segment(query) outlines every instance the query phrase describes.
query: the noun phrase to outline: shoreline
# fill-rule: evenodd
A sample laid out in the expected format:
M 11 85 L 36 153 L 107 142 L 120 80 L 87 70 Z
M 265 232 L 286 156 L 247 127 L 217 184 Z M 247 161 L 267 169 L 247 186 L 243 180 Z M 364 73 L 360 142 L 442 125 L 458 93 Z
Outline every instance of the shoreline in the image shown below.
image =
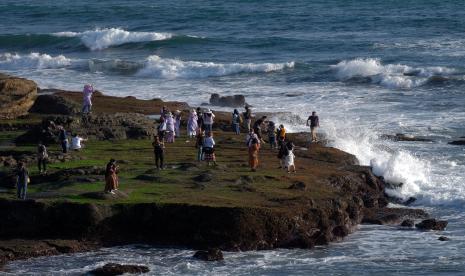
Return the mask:
M 359 166 L 354 155 L 316 143 L 308 148 L 305 134 L 291 134 L 292 139 L 300 149 L 296 153 L 300 163 L 299 174 L 287 176 L 273 169 L 276 162 L 275 153 L 263 148 L 260 158 L 264 161 L 259 175 L 247 173 L 242 168 L 247 156 L 237 157 L 236 153 L 243 153 L 242 136 L 236 137 L 230 133 L 229 112 L 215 112 L 217 119 L 214 129 L 215 134 L 221 142 L 225 165 L 211 169 L 182 160 L 173 163 L 173 172 L 194 177 L 209 175 L 210 181 L 200 181 L 171 176 L 167 173 L 159 175 L 153 172 L 138 175 L 126 172 L 127 176 L 144 190 L 147 183 L 175 182 L 176 189 L 187 194 L 185 198 L 177 199 L 176 192 L 157 202 L 157 197 L 130 202 L 133 191 L 126 190 L 121 198 L 100 198 L 96 200 L 85 198 L 84 202 L 74 202 L 68 198 L 64 201 L 51 198 L 40 198 L 24 201 L 0 198 L 0 215 L 6 219 L 0 228 L 0 240 L 30 239 L 31 243 L 52 239 L 76 241 L 88 241 L 97 246 L 139 243 L 204 249 L 213 247 L 225 250 L 254 250 L 280 248 L 307 248 L 339 241 L 354 231 L 356 226 L 364 221 L 379 224 L 398 224 L 405 219 L 416 219 L 429 217 L 426 213 L 418 209 L 402 209 L 398 212 L 390 213 L 385 209 L 390 199 L 384 193 L 385 183 L 381 178 L 374 176 L 369 167 Z M 163 105 L 173 110 L 181 109 L 184 113 L 192 108 L 187 103 L 165 102 L 159 99 L 146 101 L 130 97 L 114 97 L 96 94 L 94 98 L 95 122 L 110 123 L 114 127 L 121 127 L 122 123 L 114 118 L 118 112 L 123 113 L 122 122 L 134 119 L 133 112 L 144 114 L 157 114 Z M 98 130 L 81 125 L 78 114 L 57 115 L 53 114 L 34 113 L 19 120 L 6 120 L 0 124 L 2 131 L 25 130 L 31 131 L 39 126 L 43 120 L 61 120 L 68 117 L 74 120 L 67 127 L 84 132 L 104 146 L 115 141 L 129 147 L 137 147 L 140 139 L 150 138 L 154 122 L 137 121 L 141 126 L 140 136 L 136 141 L 127 136 L 115 136 L 110 140 L 100 136 Z M 33 246 L 16 250 L 0 245 L 0 257 L 3 263 L 12 260 L 63 252 L 58 249 L 35 251 Z M 82 95 L 78 92 L 60 91 L 52 95 L 64 101 L 69 111 L 78 106 Z M 33 185 L 47 185 L 51 180 L 32 175 Z M 30 145 L 37 137 L 26 133 L 23 144 Z M 59 178 L 50 183 L 72 183 L 67 185 L 82 186 L 68 179 L 64 182 Z M 180 154 L 189 148 L 177 141 Z M 70 253 L 78 248 L 62 245 Z M 205 197 L 198 200 L 191 196 L 197 193 Z M 174 164 L 187 164 L 181 169 L 175 168 Z M 91 177 L 98 179 L 98 173 L 90 172 Z M 85 151 L 77 157 L 87 158 Z M 236 199 L 242 197 L 249 202 Z M 17 145 L 10 151 L 15 152 Z

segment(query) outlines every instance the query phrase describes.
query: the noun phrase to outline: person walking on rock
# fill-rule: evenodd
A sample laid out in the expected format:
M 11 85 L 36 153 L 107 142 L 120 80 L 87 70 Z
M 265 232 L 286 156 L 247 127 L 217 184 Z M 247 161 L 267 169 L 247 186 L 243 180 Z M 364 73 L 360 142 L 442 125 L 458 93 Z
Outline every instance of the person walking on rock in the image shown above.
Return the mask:
M 154 149 L 154 153 L 156 169 L 159 170 L 164 168 L 164 149 L 165 147 L 163 141 L 160 140 L 158 136 L 155 136 L 152 145 Z
M 47 172 L 47 164 L 48 154 L 46 146 L 40 141 L 38 144 L 37 152 L 37 156 L 38 168 L 40 174 L 46 174 Z
M 317 135 L 317 129 L 320 125 L 319 124 L 319 117 L 317 116 L 315 111 L 313 111 L 311 116 L 308 117 L 307 122 L 307 126 L 310 126 L 311 136 L 311 142 L 318 142 Z
M 166 124 L 166 142 L 169 143 L 174 143 L 175 141 L 175 120 L 171 112 L 170 111 L 166 117 L 165 116 Z
M 68 149 L 68 140 L 66 131 L 63 126 L 60 126 L 59 134 L 59 138 L 63 153 L 67 153 Z
M 261 143 L 265 143 L 264 142 L 262 134 L 262 128 L 265 121 L 267 117 L 268 116 L 262 116 L 260 119 L 256 120 L 253 126 L 253 129 L 254 131 Z
M 94 91 L 94 89 L 92 85 L 91 84 L 87 84 L 84 86 L 83 93 L 83 99 L 82 114 L 88 114 L 91 112 L 92 106 L 92 95 Z
M 215 146 L 215 142 L 213 138 L 213 133 L 211 132 L 209 132 L 203 142 L 203 149 L 204 159 L 207 163 L 209 167 L 213 161 L 214 166 L 215 164 L 216 166 Z
M 26 199 L 27 189 L 27 185 L 28 185 L 30 181 L 29 177 L 29 173 L 24 162 L 19 162 L 17 166 L 16 173 L 16 180 L 17 194 L 17 198 L 20 199 L 24 200 Z
M 270 147 L 272 150 L 277 148 L 276 141 L 276 130 L 275 123 L 272 121 L 271 120 L 268 124 L 267 129 L 268 140 L 270 144 Z
M 204 113 L 203 114 L 203 123 L 205 132 L 208 138 L 209 132 L 210 134 L 212 132 L 212 128 L 214 121 L 215 116 L 211 110 L 209 109 Z
M 245 112 L 243 112 L 244 126 L 248 133 L 250 131 L 251 127 L 252 118 L 254 117 L 252 113 L 252 111 L 250 107 L 246 105 L 245 108 Z
M 112 158 L 106 166 L 105 175 L 105 181 L 106 183 L 104 191 L 108 193 L 114 194 L 114 191 L 118 190 L 118 186 L 119 186 L 117 173 L 119 168 L 116 164 L 116 160 Z
M 198 118 L 195 109 L 192 109 L 189 115 L 187 126 L 187 133 L 189 138 L 192 138 L 196 136 L 198 127 Z
M 236 109 L 234 109 L 234 111 L 232 115 L 232 125 L 233 129 L 238 136 L 240 133 L 240 126 L 242 119 L 240 115 L 238 110 Z
M 260 144 L 257 138 L 253 138 L 250 143 L 250 146 L 248 147 L 249 159 L 249 165 L 251 169 L 252 172 L 255 172 L 258 166 L 259 161 L 258 158 L 259 151 L 260 147 Z

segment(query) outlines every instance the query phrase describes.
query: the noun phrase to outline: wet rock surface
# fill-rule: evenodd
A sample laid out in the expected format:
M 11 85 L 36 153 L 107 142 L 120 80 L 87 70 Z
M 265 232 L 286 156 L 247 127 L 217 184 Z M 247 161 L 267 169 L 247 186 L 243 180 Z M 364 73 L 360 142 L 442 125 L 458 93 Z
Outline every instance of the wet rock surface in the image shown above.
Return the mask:
M 147 273 L 151 270 L 146 266 L 136 265 L 129 265 L 125 264 L 125 265 L 113 263 L 109 263 L 107 264 L 106 264 L 102 267 L 95 269 L 89 272 L 90 275 L 103 276 L 110 276 L 128 274 L 142 274 Z
M 434 230 L 441 231 L 445 229 L 447 227 L 448 223 L 447 221 L 441 220 L 431 219 L 427 219 L 415 225 L 418 229 L 425 230 Z
M 211 105 L 227 107 L 243 107 L 246 105 L 245 96 L 243 95 L 223 96 L 219 96 L 221 95 L 214 93 L 216 94 L 212 94 L 209 101 Z
M 420 142 L 432 142 L 432 140 L 428 138 L 422 137 L 418 137 L 406 134 L 398 133 L 394 135 L 384 134 L 386 135 L 381 135 L 381 137 L 380 138 L 387 140 L 398 141 L 402 141 L 415 142 L 413 141 Z
M 223 254 L 221 250 L 217 248 L 213 248 L 215 249 L 210 249 L 206 251 L 202 250 L 195 252 L 196 253 L 192 256 L 195 258 L 204 261 L 220 261 L 224 259 Z
M 424 211 L 420 209 L 394 208 L 374 208 L 372 209 L 365 209 L 364 213 L 364 217 L 362 223 L 366 224 L 389 225 L 397 225 L 401 223 L 409 223 L 415 219 L 424 219 L 429 217 L 429 214 Z M 407 226 L 406 224 L 401 226 Z

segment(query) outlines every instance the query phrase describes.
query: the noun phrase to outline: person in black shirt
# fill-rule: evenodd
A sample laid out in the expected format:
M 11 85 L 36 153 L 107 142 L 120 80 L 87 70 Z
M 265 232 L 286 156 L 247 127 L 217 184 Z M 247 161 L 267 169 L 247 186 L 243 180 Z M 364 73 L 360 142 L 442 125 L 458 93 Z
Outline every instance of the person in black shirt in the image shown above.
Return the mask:
M 68 140 L 66 130 L 61 125 L 59 133 L 59 139 L 61 144 L 62 150 L 63 153 L 67 153 L 68 149 Z
M 311 116 L 307 119 L 307 126 L 310 126 L 311 136 L 311 141 L 313 142 L 317 142 L 317 129 L 320 125 L 319 124 L 319 117 L 317 116 L 315 111 L 313 111 Z
M 155 136 L 152 145 L 154 149 L 155 162 L 157 170 L 158 169 L 163 169 L 164 163 L 164 145 L 163 141 L 160 140 L 158 136 Z
M 40 174 L 45 173 L 47 172 L 47 168 L 46 165 L 48 157 L 47 149 L 45 145 L 40 141 L 38 144 L 38 153 L 37 151 L 38 166 L 39 172 Z
M 29 173 L 25 166 L 24 162 L 19 162 L 17 168 L 16 173 L 17 183 L 16 181 L 17 189 L 17 195 L 18 199 L 22 199 L 25 200 L 26 198 L 27 191 L 27 187 L 29 180 Z
M 256 120 L 253 126 L 253 131 L 254 129 L 255 135 L 256 133 L 258 137 L 260 141 L 260 142 L 264 143 L 264 141 L 262 137 L 262 133 L 261 128 L 265 121 L 267 117 L 268 116 L 262 116 L 260 119 Z

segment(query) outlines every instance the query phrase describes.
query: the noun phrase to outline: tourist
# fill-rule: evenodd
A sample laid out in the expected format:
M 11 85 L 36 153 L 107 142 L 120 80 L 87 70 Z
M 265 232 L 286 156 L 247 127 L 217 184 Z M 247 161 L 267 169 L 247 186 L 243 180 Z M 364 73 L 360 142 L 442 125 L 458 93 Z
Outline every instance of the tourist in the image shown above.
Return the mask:
M 187 133 L 189 138 L 192 138 L 196 136 L 198 128 L 198 117 L 196 112 L 194 108 L 190 113 L 189 116 L 187 124 Z
M 68 149 L 68 140 L 66 131 L 63 126 L 60 126 L 59 129 L 59 140 L 62 148 L 62 152 L 65 153 L 67 153 Z
M 284 143 L 286 139 L 286 130 L 283 124 L 281 124 L 278 129 L 277 131 L 277 135 L 278 145 L 280 148 Z
M 287 153 L 284 157 L 284 167 L 287 168 L 287 172 L 290 173 L 291 173 L 291 166 L 292 168 L 292 172 L 296 173 L 295 165 L 294 160 L 295 162 L 295 156 L 293 152 L 293 151 L 295 147 L 293 143 L 289 141 L 285 146 L 287 149 Z
M 203 117 L 202 109 L 199 106 L 197 109 L 197 119 L 198 117 L 197 121 L 198 131 L 201 129 L 204 130 Z
M 262 131 L 261 129 L 267 117 L 268 116 L 262 116 L 260 119 L 256 120 L 253 126 L 253 129 L 255 133 L 260 141 L 260 142 L 264 143 L 264 141 L 262 135 Z
M 171 112 L 170 112 L 166 115 L 165 119 L 166 125 L 166 142 L 169 143 L 174 143 L 175 141 L 175 121 L 173 116 Z
M 246 137 L 246 143 L 247 147 L 250 147 L 253 140 L 256 139 L 257 139 L 259 144 L 260 144 L 260 141 L 257 135 L 258 134 L 255 134 L 253 129 L 250 129 L 248 135 Z
M 17 198 L 20 199 L 25 200 L 26 198 L 27 190 L 27 186 L 30 181 L 29 174 L 24 162 L 22 162 L 22 161 L 18 163 L 16 171 L 16 178 L 17 194 Z
M 180 137 L 180 133 L 181 117 L 181 112 L 180 110 L 176 110 L 174 115 L 175 127 L 175 136 L 176 138 Z
M 195 147 L 196 147 L 198 151 L 197 152 L 197 161 L 203 161 L 203 148 L 205 136 L 205 132 L 201 129 L 199 129 L 196 139 L 196 143 Z
M 318 142 L 317 135 L 317 129 L 320 125 L 319 124 L 319 117 L 317 116 L 315 111 L 313 111 L 311 116 L 308 117 L 306 125 L 309 126 L 310 126 L 311 136 L 311 142 Z
M 248 132 L 249 132 L 251 128 L 251 124 L 253 116 L 251 108 L 247 105 L 245 107 L 245 112 L 243 112 L 244 125 L 247 131 Z
M 240 133 L 240 126 L 242 119 L 240 115 L 238 110 L 236 109 L 234 109 L 234 111 L 232 115 L 232 125 L 233 129 L 238 136 Z
M 81 150 L 84 146 L 85 145 L 81 143 L 84 141 L 88 141 L 88 139 L 85 139 L 79 136 L 77 135 L 79 134 L 74 134 L 71 140 L 71 149 L 77 151 Z
M 47 164 L 48 154 L 46 146 L 40 141 L 39 140 L 37 152 L 38 166 L 39 173 L 42 174 L 47 172 Z
M 91 84 L 87 84 L 84 86 L 83 93 L 83 99 L 82 114 L 88 114 L 91 112 L 92 104 L 92 95 L 94 91 L 94 89 L 92 85 Z
M 250 146 L 248 147 L 249 159 L 249 166 L 251 167 L 251 171 L 254 172 L 256 171 L 258 164 L 258 155 L 260 147 L 259 139 L 253 138 L 250 143 Z
M 286 144 L 284 143 L 280 143 L 282 144 L 279 144 L 278 154 L 277 156 L 279 160 L 280 164 L 279 169 L 285 168 L 285 158 L 288 154 L 288 150 Z
M 214 165 L 216 165 L 215 148 L 215 142 L 213 138 L 213 133 L 210 131 L 207 135 L 203 142 L 203 152 L 204 156 L 203 157 L 205 161 L 207 161 L 209 167 L 212 161 Z
M 156 169 L 159 170 L 164 168 L 164 151 L 165 145 L 164 147 L 164 142 L 160 140 L 158 136 L 156 136 L 154 137 L 154 141 L 152 144 L 154 151 L 155 161 Z
M 270 143 L 270 147 L 272 150 L 277 148 L 276 141 L 276 130 L 275 123 L 272 121 L 271 120 L 268 124 L 267 128 L 268 142 Z
M 116 160 L 112 158 L 106 166 L 105 175 L 105 183 L 106 181 L 105 189 L 104 191 L 108 193 L 114 194 L 114 191 L 118 190 L 118 186 L 119 186 L 117 173 L 119 168 L 116 164 Z
M 166 134 L 166 121 L 164 116 L 161 116 L 160 119 L 159 123 L 156 129 L 157 129 L 157 135 L 161 141 L 164 141 Z
M 160 111 L 160 118 L 166 119 L 166 117 L 169 113 L 169 108 L 168 110 L 167 106 L 163 106 Z
M 203 113 L 203 127 L 208 138 L 209 133 L 213 132 L 212 131 L 212 128 L 214 121 L 215 116 L 211 110 L 209 109 L 207 109 L 207 111 Z

